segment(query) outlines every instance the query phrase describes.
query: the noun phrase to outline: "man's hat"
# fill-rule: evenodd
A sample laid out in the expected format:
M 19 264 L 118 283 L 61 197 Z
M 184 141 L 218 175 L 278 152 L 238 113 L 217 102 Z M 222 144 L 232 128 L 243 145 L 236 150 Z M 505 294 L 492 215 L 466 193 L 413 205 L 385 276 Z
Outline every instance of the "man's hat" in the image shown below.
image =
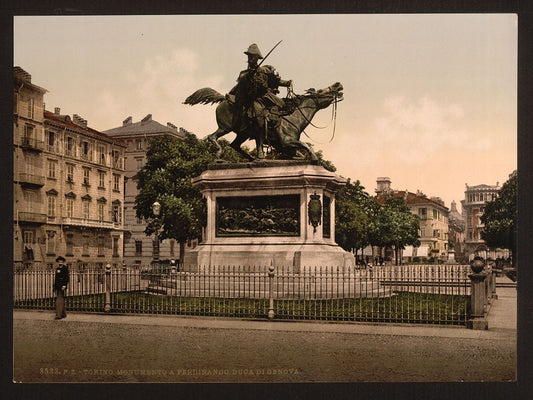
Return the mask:
M 257 44 L 254 43 L 249 46 L 248 50 L 244 52 L 244 54 L 251 55 L 258 55 L 261 60 L 263 57 L 257 45 Z
M 56 262 L 65 262 L 66 260 L 64 257 L 60 256 L 59 255 L 56 259 Z

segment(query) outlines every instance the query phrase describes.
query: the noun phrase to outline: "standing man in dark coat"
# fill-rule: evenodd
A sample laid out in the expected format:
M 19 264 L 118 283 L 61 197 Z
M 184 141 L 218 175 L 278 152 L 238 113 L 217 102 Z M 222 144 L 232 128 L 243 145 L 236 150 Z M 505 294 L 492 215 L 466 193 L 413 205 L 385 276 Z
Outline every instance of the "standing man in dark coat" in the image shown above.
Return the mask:
M 65 258 L 59 255 L 56 259 L 58 266 L 55 271 L 54 289 L 56 292 L 56 314 L 55 319 L 61 319 L 66 317 L 65 306 L 65 291 L 69 282 L 69 270 L 65 263 Z

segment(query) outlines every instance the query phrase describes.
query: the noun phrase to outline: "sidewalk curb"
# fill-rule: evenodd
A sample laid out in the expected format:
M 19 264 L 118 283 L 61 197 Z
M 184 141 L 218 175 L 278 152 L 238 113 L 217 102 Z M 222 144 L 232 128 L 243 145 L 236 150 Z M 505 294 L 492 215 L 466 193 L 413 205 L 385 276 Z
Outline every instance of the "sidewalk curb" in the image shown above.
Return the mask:
M 311 333 L 343 333 L 348 334 L 432 337 L 499 340 L 516 339 L 516 330 L 509 329 L 477 330 L 468 329 L 464 326 L 420 325 L 406 325 L 379 323 L 372 323 L 333 321 L 274 321 L 251 319 L 232 319 L 217 317 L 161 315 L 106 314 L 102 313 L 94 314 L 70 312 L 65 320 L 54 321 L 53 311 L 29 310 L 14 310 L 13 315 L 14 321 L 48 321 L 52 323 L 106 323 L 130 325 L 150 325 L 156 327 L 161 326 L 181 328 L 202 329 L 259 330 Z

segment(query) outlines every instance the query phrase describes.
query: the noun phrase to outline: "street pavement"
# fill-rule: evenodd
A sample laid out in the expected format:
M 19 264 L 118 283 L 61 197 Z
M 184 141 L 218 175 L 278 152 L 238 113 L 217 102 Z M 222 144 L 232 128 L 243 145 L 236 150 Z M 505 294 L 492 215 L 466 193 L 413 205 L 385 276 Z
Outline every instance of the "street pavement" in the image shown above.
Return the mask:
M 55 320 L 53 312 L 16 310 L 13 314 L 13 381 L 18 382 L 314 382 L 511 382 L 516 379 L 517 308 L 515 287 L 497 287 L 498 299 L 492 302 L 488 315 L 488 330 L 471 330 L 464 327 L 443 326 L 325 322 L 290 322 L 203 317 L 69 313 L 67 319 Z

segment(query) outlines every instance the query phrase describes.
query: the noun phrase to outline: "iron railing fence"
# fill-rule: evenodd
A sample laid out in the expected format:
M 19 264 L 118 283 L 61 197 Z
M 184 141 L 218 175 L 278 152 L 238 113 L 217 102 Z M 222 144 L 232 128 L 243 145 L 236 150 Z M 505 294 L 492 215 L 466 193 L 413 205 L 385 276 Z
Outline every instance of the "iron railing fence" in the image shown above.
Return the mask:
M 270 272 L 268 267 L 217 266 L 197 268 L 193 273 L 191 268 L 185 268 L 181 271 L 167 268 L 144 270 L 132 268 L 85 270 L 71 270 L 66 302 L 67 310 L 91 312 L 102 312 L 107 309 L 117 313 L 141 313 L 268 318 L 289 319 L 448 324 L 466 324 L 469 315 L 470 297 L 470 265 L 403 265 L 399 266 L 381 266 L 367 269 L 332 267 L 306 267 L 296 270 L 292 267 L 278 267 Z M 38 271 L 24 270 L 14 272 L 14 307 L 26 309 L 54 309 L 53 279 L 55 271 Z

